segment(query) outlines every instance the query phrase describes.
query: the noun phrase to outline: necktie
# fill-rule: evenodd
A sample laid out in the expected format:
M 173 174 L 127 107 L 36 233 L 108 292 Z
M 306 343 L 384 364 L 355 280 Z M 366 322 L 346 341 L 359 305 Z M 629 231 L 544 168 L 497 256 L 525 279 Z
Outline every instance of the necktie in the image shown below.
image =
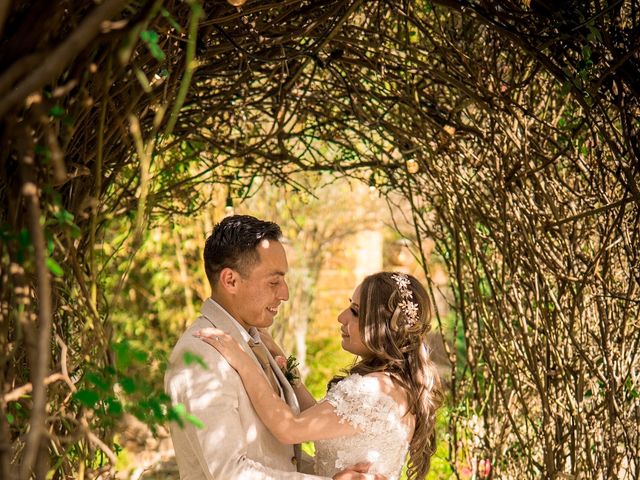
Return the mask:
M 278 382 L 272 369 L 268 357 L 268 352 L 266 348 L 263 343 L 257 343 L 252 340 L 249 340 L 249 345 L 262 367 L 266 375 L 268 380 L 275 392 L 279 397 L 280 391 Z

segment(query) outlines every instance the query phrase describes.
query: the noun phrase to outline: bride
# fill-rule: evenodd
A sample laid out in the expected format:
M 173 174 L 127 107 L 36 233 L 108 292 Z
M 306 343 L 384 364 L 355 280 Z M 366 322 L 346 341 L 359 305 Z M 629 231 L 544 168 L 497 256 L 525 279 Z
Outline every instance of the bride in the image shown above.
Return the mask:
M 315 441 L 316 450 L 315 469 L 317 475 L 331 476 L 347 466 L 362 462 L 372 463 L 368 473 L 384 476 L 390 480 L 399 478 L 407 453 L 409 457 L 408 480 L 423 479 L 428 471 L 431 457 L 435 450 L 435 414 L 442 397 L 439 379 L 428 353 L 425 337 L 430 328 L 430 303 L 426 291 L 416 278 L 402 273 L 382 272 L 367 277 L 355 290 L 349 305 L 338 317 L 342 335 L 342 348 L 361 358 L 343 375 L 329 381 L 329 390 L 325 398 L 317 403 L 301 383 L 294 386 L 301 408 L 300 414 L 295 415 L 290 408 L 271 388 L 264 374 L 231 336 L 214 328 L 203 329 L 196 335 L 219 351 L 239 374 L 254 407 L 264 424 L 283 443 L 295 444 L 307 441 Z

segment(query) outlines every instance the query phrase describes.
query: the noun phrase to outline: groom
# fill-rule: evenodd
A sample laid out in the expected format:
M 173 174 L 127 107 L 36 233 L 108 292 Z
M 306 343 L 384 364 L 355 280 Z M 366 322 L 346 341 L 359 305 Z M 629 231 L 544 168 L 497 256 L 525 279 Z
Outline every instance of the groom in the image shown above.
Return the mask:
M 277 224 L 259 220 L 253 217 L 238 215 L 226 218 L 216 226 L 206 242 L 204 253 L 205 270 L 212 290 L 211 297 L 204 302 L 200 316 L 187 329 L 174 347 L 165 377 L 165 389 L 174 404 L 181 403 L 205 425 L 202 429 L 186 423 L 184 428 L 172 424 L 171 433 L 181 478 L 218 480 L 308 480 L 324 478 L 297 472 L 310 469 L 303 466 L 299 446 L 283 445 L 267 430 L 252 407 L 240 378 L 217 351 L 193 336 L 200 329 L 214 326 L 232 336 L 263 370 L 272 387 L 295 411 L 299 411 L 298 403 L 291 387 L 260 339 L 257 329 L 270 327 L 281 302 L 288 299 L 289 293 L 285 278 L 288 266 L 284 248 L 280 242 L 281 230 Z M 367 465 L 357 465 L 334 475 L 334 479 L 345 480 L 366 478 Z M 200 356 L 206 364 L 207 369 L 195 362 L 184 362 L 187 352 Z

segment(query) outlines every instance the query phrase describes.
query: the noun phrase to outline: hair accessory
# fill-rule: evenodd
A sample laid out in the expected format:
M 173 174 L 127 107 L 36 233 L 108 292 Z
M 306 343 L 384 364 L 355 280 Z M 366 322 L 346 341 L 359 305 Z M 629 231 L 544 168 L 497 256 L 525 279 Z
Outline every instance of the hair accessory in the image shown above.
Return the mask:
M 407 319 L 406 324 L 413 327 L 418 321 L 418 304 L 413 301 L 413 294 L 409 289 L 410 281 L 407 275 L 402 273 L 396 273 L 391 276 L 397 284 L 401 298 L 401 300 L 398 305 Z

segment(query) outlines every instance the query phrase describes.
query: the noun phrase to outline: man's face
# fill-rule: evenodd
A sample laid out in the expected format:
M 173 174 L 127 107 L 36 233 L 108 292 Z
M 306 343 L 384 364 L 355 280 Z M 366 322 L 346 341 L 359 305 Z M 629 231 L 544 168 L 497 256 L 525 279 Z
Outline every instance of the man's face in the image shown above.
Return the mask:
M 281 302 L 289 299 L 288 287 L 284 278 L 288 269 L 288 265 L 285 251 L 280 242 L 264 240 L 258 246 L 259 261 L 245 277 L 239 276 L 237 287 L 234 297 L 236 319 L 247 329 L 252 326 L 259 328 L 267 327 L 271 325 Z

